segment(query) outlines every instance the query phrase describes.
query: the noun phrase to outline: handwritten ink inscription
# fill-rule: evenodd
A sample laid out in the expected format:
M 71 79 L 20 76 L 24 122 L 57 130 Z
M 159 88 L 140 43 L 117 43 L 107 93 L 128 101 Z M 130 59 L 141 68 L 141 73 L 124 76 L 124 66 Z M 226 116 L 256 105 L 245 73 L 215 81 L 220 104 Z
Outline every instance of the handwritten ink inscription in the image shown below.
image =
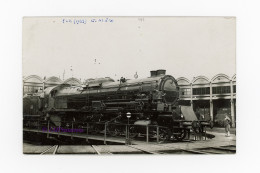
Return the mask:
M 76 24 L 76 25 L 80 24 L 95 23 L 113 23 L 114 21 L 114 19 L 108 18 L 99 18 L 83 19 L 85 18 L 81 19 L 76 18 L 72 19 L 68 18 L 63 18 L 62 21 L 63 24 Z

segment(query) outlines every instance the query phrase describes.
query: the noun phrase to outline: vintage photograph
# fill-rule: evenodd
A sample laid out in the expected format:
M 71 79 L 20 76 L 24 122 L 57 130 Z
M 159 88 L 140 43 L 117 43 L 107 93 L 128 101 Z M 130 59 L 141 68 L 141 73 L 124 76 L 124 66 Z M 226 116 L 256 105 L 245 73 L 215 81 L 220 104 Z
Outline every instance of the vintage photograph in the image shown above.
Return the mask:
M 90 17 L 29 17 L 23 17 L 22 28 L 23 127 L 23 153 L 40 155 L 67 154 L 105 155 L 128 154 L 152 154 L 159 155 L 168 154 L 172 155 L 193 154 L 236 154 L 236 18 L 231 16 L 225 17 L 111 17 L 106 16 Z

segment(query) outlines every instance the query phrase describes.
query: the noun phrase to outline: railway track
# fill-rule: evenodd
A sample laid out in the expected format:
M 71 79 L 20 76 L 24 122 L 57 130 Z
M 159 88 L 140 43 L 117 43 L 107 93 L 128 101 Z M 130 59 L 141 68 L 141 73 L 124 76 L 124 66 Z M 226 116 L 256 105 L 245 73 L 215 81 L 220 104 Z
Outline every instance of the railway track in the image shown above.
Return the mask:
M 158 144 L 156 144 L 154 145 L 161 146 L 163 150 L 161 150 L 151 151 L 146 149 L 140 148 L 137 146 L 127 146 L 138 150 L 139 150 L 146 154 L 235 154 L 236 152 L 236 147 L 232 145 L 230 146 L 212 147 L 199 148 L 191 149 L 187 149 L 172 147 L 170 147 Z
M 161 147 L 160 150 L 151 150 L 144 148 L 140 147 L 137 145 L 127 145 L 127 147 L 132 148 L 144 154 L 157 154 L 155 155 L 164 154 L 235 154 L 236 152 L 236 147 L 234 146 L 230 146 L 212 147 L 199 148 L 191 149 L 187 149 L 172 147 L 170 147 L 158 144 L 158 145 L 155 144 L 154 146 L 158 146 Z M 98 155 L 107 154 L 114 154 L 114 153 L 104 149 L 100 149 L 103 147 L 99 146 L 96 146 L 92 145 L 93 149 L 95 150 Z M 101 150 L 103 152 L 98 152 Z M 125 153 L 121 153 L 122 154 L 127 154 Z M 131 154 L 132 153 L 127 153 L 129 154 Z M 117 153 L 117 154 L 121 154 L 119 153 Z
M 100 155 L 107 154 L 111 155 L 112 153 L 109 151 L 96 145 L 91 145 L 91 146 L 94 150 L 96 153 L 96 154 Z
M 152 151 L 147 150 L 145 149 L 141 149 L 137 147 L 133 146 L 127 146 L 135 149 L 136 149 L 146 154 L 164 154 L 162 152 Z
M 163 151 L 163 154 L 179 154 L 177 153 L 184 154 L 235 154 L 236 152 L 236 147 L 234 146 L 227 146 L 213 147 L 197 148 L 190 149 L 176 148 L 164 146 L 165 147 L 169 148 L 174 150 L 167 150 Z
M 59 146 L 58 145 L 54 145 L 50 147 L 42 152 L 41 153 L 40 155 L 53 154 L 53 155 L 56 154 L 57 150 Z
M 125 154 L 153 154 L 157 155 L 166 154 L 235 154 L 236 152 L 236 147 L 235 145 L 231 145 L 214 147 L 194 148 L 190 149 L 168 146 L 161 144 L 154 144 L 146 147 L 137 145 L 129 145 L 113 146 L 109 146 L 115 149 L 116 147 L 127 148 L 131 149 L 132 152 L 126 152 L 120 151 L 122 152 L 116 152 L 112 150 L 108 147 L 106 147 L 102 145 L 91 145 L 89 146 L 94 152 L 91 154 L 102 155 Z M 52 155 L 59 154 L 57 151 L 60 146 L 58 145 L 53 145 L 41 152 L 40 155 Z M 67 154 L 65 153 L 59 153 L 62 154 Z
M 211 147 L 203 148 L 199 149 L 199 150 L 208 154 L 235 154 L 236 152 L 236 151 L 235 147 L 227 146 L 223 146 L 221 147 Z
M 187 149 L 172 147 L 170 147 L 158 144 L 157 146 L 160 146 L 161 148 L 160 150 L 156 150 L 152 151 L 151 150 L 138 147 L 138 145 L 131 145 L 125 146 L 134 149 L 144 154 L 154 154 L 158 155 L 165 154 L 235 154 L 236 152 L 235 146 L 228 146 L 214 147 L 210 147 L 191 149 Z M 106 149 L 101 146 L 93 145 L 91 145 L 91 148 L 96 152 L 93 154 L 102 155 L 113 155 L 114 153 Z M 58 145 L 54 145 L 43 151 L 40 155 L 53 154 L 57 154 L 57 150 L 59 147 Z M 125 154 L 127 153 L 115 153 L 118 154 Z M 129 153 L 127 154 L 132 154 L 133 153 Z

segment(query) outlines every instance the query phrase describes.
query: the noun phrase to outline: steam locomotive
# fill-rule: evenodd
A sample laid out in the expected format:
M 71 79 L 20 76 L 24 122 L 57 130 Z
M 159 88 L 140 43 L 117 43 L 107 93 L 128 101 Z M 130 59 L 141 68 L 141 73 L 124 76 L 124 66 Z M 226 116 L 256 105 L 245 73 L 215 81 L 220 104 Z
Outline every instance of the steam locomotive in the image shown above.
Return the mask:
M 198 129 L 204 126 L 209 126 L 210 122 L 201 122 L 195 119 L 187 121 L 183 115 L 181 107 L 178 103 L 179 97 L 179 87 L 176 80 L 173 76 L 165 74 L 166 70 L 159 70 L 155 71 L 151 71 L 151 76 L 143 79 L 133 79 L 129 80 L 122 77 L 120 80 L 116 81 L 110 78 L 89 79 L 83 86 L 72 86 L 68 84 L 62 84 L 57 86 L 46 88 L 44 92 L 24 97 L 24 119 L 30 119 L 34 117 L 40 117 L 50 121 L 53 127 L 67 125 L 62 122 L 75 122 L 98 123 L 102 122 L 123 124 L 127 123 L 126 113 L 131 113 L 130 124 L 139 125 L 156 125 L 165 127 L 160 130 L 160 135 L 168 139 L 172 137 L 178 140 L 183 140 L 189 131 L 191 126 Z M 109 131 L 115 135 L 119 133 L 116 133 L 123 130 L 119 126 L 115 126 Z M 135 134 L 139 133 L 142 129 L 133 126 L 131 130 Z M 102 127 L 94 127 L 98 131 L 103 131 Z

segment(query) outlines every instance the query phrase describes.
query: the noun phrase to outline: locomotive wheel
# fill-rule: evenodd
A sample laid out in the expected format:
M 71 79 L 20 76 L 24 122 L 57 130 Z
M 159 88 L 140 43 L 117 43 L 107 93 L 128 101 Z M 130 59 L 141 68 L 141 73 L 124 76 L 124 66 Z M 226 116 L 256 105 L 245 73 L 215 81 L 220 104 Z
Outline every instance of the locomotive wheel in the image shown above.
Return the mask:
M 138 136 L 138 133 L 131 133 L 130 131 L 130 138 L 134 138 Z
M 100 125 L 95 124 L 94 123 L 92 127 L 91 130 L 92 128 L 91 133 L 94 134 L 98 134 L 102 131 L 100 127 L 98 126 Z
M 109 126 L 108 129 L 108 134 L 112 136 L 116 136 L 120 135 L 120 130 L 113 126 Z
M 160 130 L 159 136 L 159 140 L 163 142 L 166 141 L 170 140 L 170 135 L 168 134 L 170 134 L 169 130 L 162 130 L 164 129 Z
M 130 125 L 129 130 L 130 135 L 129 133 L 130 138 L 134 138 L 138 136 L 138 133 L 135 127 L 132 126 L 132 128 Z
M 57 125 L 56 127 L 54 123 L 50 121 L 49 128 L 50 131 L 55 131 L 57 127 Z M 48 128 L 47 126 L 46 129 Z
M 115 136 L 116 136 L 120 135 L 120 131 L 117 129 L 112 130 L 114 131 L 109 131 L 109 134 L 114 137 Z
M 187 133 L 188 132 L 184 129 L 181 129 L 177 131 L 181 134 L 176 135 L 175 133 L 174 138 L 177 139 L 179 141 L 181 141 L 186 137 Z

